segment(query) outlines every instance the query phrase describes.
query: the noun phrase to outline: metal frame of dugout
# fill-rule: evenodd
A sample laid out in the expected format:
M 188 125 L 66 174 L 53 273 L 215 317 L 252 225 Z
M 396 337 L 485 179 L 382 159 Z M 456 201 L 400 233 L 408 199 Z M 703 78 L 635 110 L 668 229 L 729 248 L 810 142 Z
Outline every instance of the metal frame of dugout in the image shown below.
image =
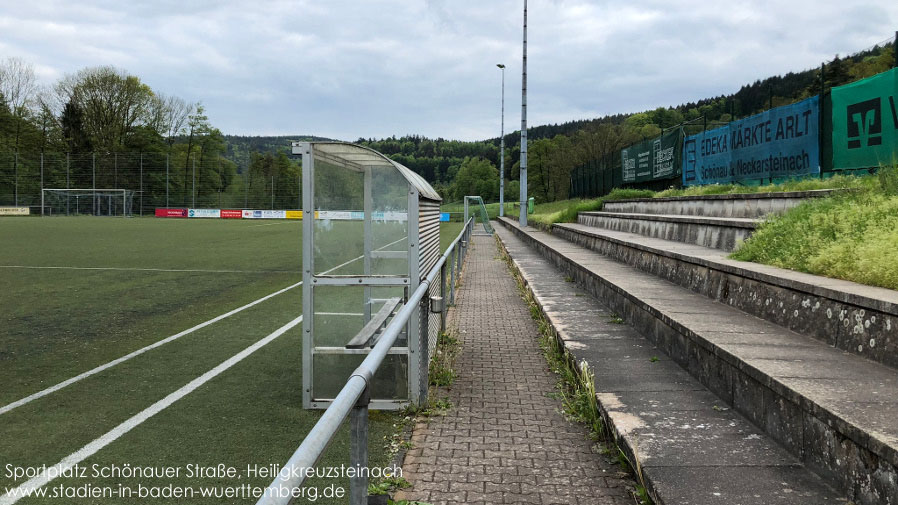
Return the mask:
M 439 194 L 422 178 L 406 167 L 369 148 L 343 142 L 292 142 L 293 154 L 302 154 L 303 242 L 303 340 L 303 407 L 309 409 L 327 408 L 377 342 L 385 329 L 440 258 Z M 398 409 L 408 404 L 423 404 L 427 396 L 429 360 L 436 346 L 437 337 L 445 322 L 445 307 L 441 295 L 444 286 L 433 284 L 406 324 L 369 384 L 370 408 L 386 410 Z

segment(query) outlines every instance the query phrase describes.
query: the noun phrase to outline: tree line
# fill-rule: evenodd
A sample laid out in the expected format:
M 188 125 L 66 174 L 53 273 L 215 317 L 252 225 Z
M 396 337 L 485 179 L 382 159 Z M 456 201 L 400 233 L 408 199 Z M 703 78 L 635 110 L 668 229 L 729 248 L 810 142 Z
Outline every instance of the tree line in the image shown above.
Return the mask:
M 682 125 L 688 134 L 719 126 L 739 118 L 756 114 L 766 109 L 794 103 L 827 90 L 883 72 L 895 65 L 895 45 L 889 42 L 844 58 L 837 56 L 823 67 L 771 77 L 742 86 L 737 92 L 670 107 L 661 107 L 648 111 L 532 127 L 528 129 L 528 194 L 541 202 L 568 198 L 571 170 L 592 161 L 611 158 L 623 148 L 640 140 L 656 137 L 665 130 Z M 498 200 L 499 138 L 476 142 L 463 142 L 408 136 L 378 140 L 361 138 L 357 141 L 384 153 L 430 180 L 447 200 L 460 200 L 465 194 L 479 194 L 491 201 Z M 506 200 L 518 200 L 520 132 L 511 132 L 505 136 Z
M 1 157 L 3 153 L 88 152 L 152 153 L 165 155 L 170 172 L 165 187 L 169 193 L 185 196 L 227 194 L 235 201 L 263 201 L 292 208 L 299 197 L 301 169 L 298 158 L 289 156 L 290 140 L 327 140 L 308 136 L 226 136 L 211 124 L 202 105 L 157 92 L 128 72 L 111 67 L 91 67 L 67 76 L 46 87 L 37 82 L 32 65 L 19 59 L 10 58 L 0 62 L 0 205 L 9 192 L 12 167 L 20 175 L 36 171 L 35 164 Z M 793 103 L 830 88 L 858 80 L 889 69 L 895 62 L 894 44 L 886 44 L 843 58 L 837 57 L 821 68 L 770 77 L 741 87 L 734 93 L 637 113 L 612 115 L 529 128 L 528 193 L 541 202 L 568 198 L 571 170 L 594 160 L 608 159 L 633 142 L 659 135 L 663 130 L 683 125 L 689 134 L 782 105 Z M 408 135 L 381 139 L 359 138 L 356 142 L 377 150 L 417 172 L 433 185 L 447 201 L 458 201 L 466 194 L 478 194 L 491 202 L 499 199 L 500 138 L 471 142 Z M 519 181 L 520 132 L 509 132 L 505 138 L 505 198 L 517 201 Z M 88 168 L 84 161 L 72 169 L 86 175 Z
M 229 155 L 229 143 L 220 130 L 211 123 L 202 104 L 159 92 L 126 71 L 109 66 L 84 68 L 49 84 L 39 83 L 32 64 L 18 58 L 0 60 L 0 204 L 36 205 L 42 187 L 95 187 L 143 190 L 143 200 L 156 203 L 175 201 L 183 205 L 206 201 L 212 205 L 226 194 L 230 201 L 248 203 L 253 195 L 266 209 L 274 196 L 292 209 L 298 202 L 299 163 L 287 156 L 274 153 L 247 152 L 239 161 Z M 140 153 L 140 174 L 134 160 Z M 64 168 L 60 157 L 66 155 Z

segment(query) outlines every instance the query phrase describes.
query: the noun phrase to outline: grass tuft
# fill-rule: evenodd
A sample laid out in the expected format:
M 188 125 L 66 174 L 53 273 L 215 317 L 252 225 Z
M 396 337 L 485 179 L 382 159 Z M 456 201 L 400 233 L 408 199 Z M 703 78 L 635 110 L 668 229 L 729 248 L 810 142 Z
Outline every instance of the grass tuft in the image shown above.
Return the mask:
M 457 338 L 450 333 L 440 333 L 438 337 L 437 346 L 432 359 L 429 365 L 430 386 L 444 387 L 451 386 L 454 382 L 457 376 L 453 366 L 456 357 L 460 349 L 460 344 Z
M 898 247 L 898 168 L 890 167 L 881 169 L 876 177 L 864 177 L 863 185 L 856 185 L 856 190 L 839 194 L 829 198 L 813 199 L 780 215 L 770 217 L 756 232 L 730 256 L 734 259 L 761 263 L 799 271 L 898 290 L 898 263 L 894 259 L 894 252 Z

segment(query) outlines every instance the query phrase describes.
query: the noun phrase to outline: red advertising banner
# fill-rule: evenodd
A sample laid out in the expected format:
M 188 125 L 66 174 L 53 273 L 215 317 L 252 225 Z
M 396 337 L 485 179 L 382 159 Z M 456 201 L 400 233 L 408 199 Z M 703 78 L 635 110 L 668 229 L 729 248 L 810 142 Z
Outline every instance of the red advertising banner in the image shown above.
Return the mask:
M 220 217 L 228 219 L 241 219 L 243 216 L 243 211 L 240 209 L 236 210 L 226 209 L 222 209 L 220 212 Z
M 180 218 L 184 218 L 188 217 L 187 209 L 181 208 L 155 208 L 155 217 Z

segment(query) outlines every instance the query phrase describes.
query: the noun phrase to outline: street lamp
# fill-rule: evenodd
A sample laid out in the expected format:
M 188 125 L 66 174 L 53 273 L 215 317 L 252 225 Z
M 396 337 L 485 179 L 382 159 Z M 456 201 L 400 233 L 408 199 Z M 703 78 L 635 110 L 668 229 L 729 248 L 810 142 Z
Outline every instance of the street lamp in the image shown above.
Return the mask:
M 527 106 L 526 98 L 527 82 L 527 0 L 524 0 L 523 23 L 523 54 L 522 77 L 522 106 L 521 129 L 520 170 L 520 207 L 519 224 L 522 228 L 527 226 L 527 136 L 526 116 Z
M 504 153 L 505 149 L 504 136 L 504 77 L 505 65 L 500 63 L 496 66 L 501 69 L 502 78 L 501 97 L 501 117 L 500 150 L 500 193 L 499 198 L 500 202 L 499 217 L 504 216 Z

